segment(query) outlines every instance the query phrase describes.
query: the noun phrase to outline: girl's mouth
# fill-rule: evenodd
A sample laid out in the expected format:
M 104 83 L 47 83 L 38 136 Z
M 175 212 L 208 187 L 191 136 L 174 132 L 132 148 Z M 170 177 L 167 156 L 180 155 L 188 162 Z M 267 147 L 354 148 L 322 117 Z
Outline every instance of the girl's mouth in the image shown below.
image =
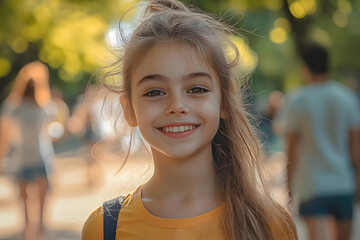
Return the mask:
M 176 138 L 182 138 L 190 135 L 201 125 L 193 124 L 185 124 L 183 125 L 171 125 L 158 128 L 157 129 L 163 134 L 169 137 Z

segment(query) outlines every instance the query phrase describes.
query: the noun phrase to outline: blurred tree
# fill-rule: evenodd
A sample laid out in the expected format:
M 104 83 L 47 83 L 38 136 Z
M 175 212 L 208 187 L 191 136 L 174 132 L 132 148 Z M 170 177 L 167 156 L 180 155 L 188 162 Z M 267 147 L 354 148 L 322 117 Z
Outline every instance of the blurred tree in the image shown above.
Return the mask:
M 255 90 L 269 89 L 268 94 L 273 89 L 289 90 L 301 84 L 299 65 L 297 54 L 303 41 L 310 40 L 317 41 L 330 48 L 332 59 L 332 77 L 345 81 L 358 83 L 360 78 L 360 47 L 358 43 L 360 39 L 360 1 L 356 0 L 259 0 L 255 1 L 249 0 L 197 0 L 196 5 L 207 11 L 216 13 L 231 21 L 237 28 L 244 29 L 240 32 L 247 38 L 250 46 L 259 56 L 258 67 L 253 75 Z
M 341 80 L 345 78 L 349 80 L 356 80 L 352 76 L 357 76 L 356 82 L 360 80 L 359 64 L 360 60 L 360 48 L 357 43 L 360 39 L 360 6 L 359 1 L 351 0 L 283 0 L 283 10 L 290 23 L 296 50 L 299 52 L 304 41 L 311 40 L 317 41 L 330 48 L 332 58 L 333 76 Z
M 45 1 L 39 0 L 1 0 L 0 5 L 0 14 L 2 20 L 0 24 L 0 87 L 1 91 L 0 102 L 4 99 L 10 83 L 15 77 L 20 68 L 25 64 L 31 61 L 40 59 L 50 67 L 52 84 L 63 86 L 74 85 L 66 83 L 83 82 L 83 84 L 75 84 L 80 87 L 85 85 L 90 75 L 95 72 L 105 54 L 105 44 L 104 40 L 110 22 L 118 19 L 126 10 L 137 2 L 136 0 L 119 0 L 89 1 L 81 0 L 71 1 L 49 0 Z
M 217 15 L 236 26 L 241 34 L 245 36 L 252 51 L 243 44 L 247 42 L 237 40 L 237 44 L 241 50 L 249 71 L 257 66 L 253 77 L 255 90 L 276 89 L 288 90 L 300 84 L 301 79 L 297 65 L 296 49 L 304 39 L 312 39 L 320 42 L 331 48 L 333 63 L 334 77 L 343 76 L 348 79 L 358 79 L 360 75 L 359 71 L 360 55 L 359 39 L 360 33 L 360 1 L 353 0 L 201 0 L 187 0 L 191 4 L 195 5 L 206 11 Z M 135 4 L 138 0 L 106 0 L 100 1 L 86 0 L 0 0 L 0 15 L 2 20 L 0 24 L 0 103 L 4 98 L 11 82 L 20 68 L 28 62 L 39 59 L 47 64 L 50 68 L 52 84 L 59 85 L 65 92 L 65 99 L 71 99 L 84 87 L 92 73 L 102 64 L 102 60 L 107 60 L 104 41 L 111 26 L 115 24 L 126 10 Z M 128 18 L 132 17 L 134 13 L 129 13 Z

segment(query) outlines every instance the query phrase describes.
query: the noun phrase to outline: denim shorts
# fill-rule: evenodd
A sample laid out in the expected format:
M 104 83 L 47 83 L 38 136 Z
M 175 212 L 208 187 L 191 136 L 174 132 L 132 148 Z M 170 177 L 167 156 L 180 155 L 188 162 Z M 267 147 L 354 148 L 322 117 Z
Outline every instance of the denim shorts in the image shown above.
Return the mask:
M 43 177 L 47 178 L 47 174 L 46 170 L 45 165 L 44 163 L 34 166 L 21 168 L 15 175 L 19 180 L 22 180 L 30 182 L 33 181 L 37 180 L 39 178 L 43 178 Z
M 299 209 L 299 214 L 304 218 L 308 217 L 321 216 L 333 216 L 336 220 L 340 221 L 347 220 L 351 220 L 353 216 L 354 206 L 354 201 L 355 199 L 353 194 L 346 195 L 332 196 L 316 197 L 305 201 L 300 202 Z

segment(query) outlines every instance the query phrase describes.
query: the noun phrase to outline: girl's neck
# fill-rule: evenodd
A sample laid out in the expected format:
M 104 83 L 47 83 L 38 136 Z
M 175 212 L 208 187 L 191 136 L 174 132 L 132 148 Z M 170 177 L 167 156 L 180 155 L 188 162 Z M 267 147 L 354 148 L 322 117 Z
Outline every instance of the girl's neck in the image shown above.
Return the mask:
M 209 212 L 220 204 L 215 195 L 215 181 L 212 156 L 211 151 L 210 145 L 207 149 L 184 159 L 173 159 L 153 149 L 153 153 L 155 168 L 154 176 L 142 187 L 141 194 L 141 198 L 145 208 L 152 214 L 158 217 L 169 218 L 185 218 L 197 216 Z
M 144 190 L 150 198 L 154 199 L 156 198 L 160 199 L 171 198 L 186 199 L 214 195 L 215 183 L 215 175 L 213 165 L 213 160 L 210 146 L 193 155 L 183 159 L 173 159 L 153 149 L 153 154 L 155 170 L 153 176 L 144 187 Z

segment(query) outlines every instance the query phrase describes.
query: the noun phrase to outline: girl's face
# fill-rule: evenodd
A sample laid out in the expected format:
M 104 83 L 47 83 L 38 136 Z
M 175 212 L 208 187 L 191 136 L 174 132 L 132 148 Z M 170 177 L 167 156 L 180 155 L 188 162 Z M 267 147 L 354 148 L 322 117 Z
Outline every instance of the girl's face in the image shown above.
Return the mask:
M 190 47 L 172 42 L 157 44 L 149 50 L 134 69 L 132 73 L 131 86 L 131 98 L 134 116 L 130 125 L 138 125 L 143 137 L 151 146 L 153 151 L 157 151 L 171 158 L 185 158 L 203 151 L 208 151 L 211 146 L 211 141 L 217 132 L 221 115 L 221 96 L 219 80 L 216 74 L 197 51 Z

